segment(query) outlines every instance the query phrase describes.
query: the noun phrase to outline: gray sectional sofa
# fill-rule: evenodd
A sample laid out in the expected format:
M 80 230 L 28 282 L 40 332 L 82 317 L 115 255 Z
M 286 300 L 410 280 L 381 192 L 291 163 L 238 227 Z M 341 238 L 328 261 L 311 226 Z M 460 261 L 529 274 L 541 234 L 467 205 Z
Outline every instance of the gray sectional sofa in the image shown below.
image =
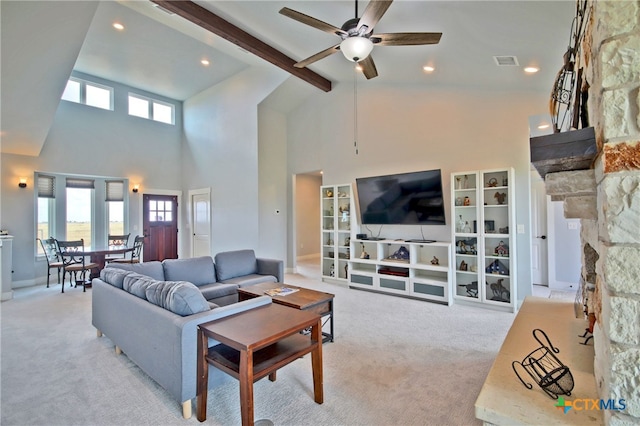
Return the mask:
M 197 325 L 206 322 L 270 304 L 271 298 L 264 296 L 238 303 L 237 287 L 263 282 L 283 282 L 283 261 L 256 258 L 252 250 L 219 253 L 216 257 L 219 266 L 209 257 L 169 260 L 136 264 L 111 264 L 101 271 L 100 277 L 92 280 L 92 323 L 99 337 L 104 334 L 112 341 L 118 354 L 123 352 L 147 374 L 182 404 L 183 417 L 190 418 L 192 411 L 192 400 L 196 395 L 196 349 Z M 209 389 L 217 386 L 230 377 L 215 369 L 211 369 L 209 376 Z M 210 340 L 209 347 L 218 343 Z

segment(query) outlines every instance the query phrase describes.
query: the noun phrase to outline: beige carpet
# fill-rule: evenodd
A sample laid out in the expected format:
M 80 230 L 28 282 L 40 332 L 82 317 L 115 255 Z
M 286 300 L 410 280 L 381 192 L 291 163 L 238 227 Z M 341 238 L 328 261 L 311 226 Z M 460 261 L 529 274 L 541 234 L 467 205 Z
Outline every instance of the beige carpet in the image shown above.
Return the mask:
M 474 402 L 515 315 L 473 307 L 441 305 L 349 289 L 343 286 L 319 282 L 314 267 L 301 269 L 305 275 L 287 274 L 288 283 L 335 293 L 336 342 L 323 345 L 325 402 L 320 406 L 313 401 L 310 357 L 306 356 L 280 370 L 276 383 L 263 379 L 254 385 L 256 419 L 268 418 L 278 425 L 464 425 L 481 424 L 474 417 Z M 199 424 L 195 416 L 189 420 L 182 419 L 180 405 L 123 355 L 117 357 L 108 338 L 97 338 L 90 322 L 90 290 L 72 289 L 61 295 L 59 285 L 48 289 L 41 287 L 16 291 L 14 300 L 1 303 L 1 425 L 174 425 Z M 238 383 L 230 378 L 227 383 L 209 392 L 207 425 L 240 425 Z

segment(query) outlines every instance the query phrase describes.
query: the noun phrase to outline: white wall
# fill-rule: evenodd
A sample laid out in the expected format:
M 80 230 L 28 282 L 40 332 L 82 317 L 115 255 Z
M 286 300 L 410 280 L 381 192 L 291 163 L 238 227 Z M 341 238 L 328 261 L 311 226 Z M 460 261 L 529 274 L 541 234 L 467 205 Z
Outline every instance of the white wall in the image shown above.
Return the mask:
M 111 82 L 91 77 L 91 80 L 114 87 L 114 112 L 63 101 L 59 105 L 51 128 L 38 156 L 2 154 L 2 211 L 0 228 L 9 230 L 15 237 L 13 247 L 14 283 L 24 281 L 26 285 L 31 284 L 46 273 L 46 261 L 36 261 L 35 218 L 35 202 L 33 177 L 35 171 L 58 173 L 121 177 L 129 178 L 131 184 L 138 183 L 143 187 L 181 190 L 180 173 L 180 157 L 182 126 L 181 102 L 171 101 L 177 104 L 175 126 L 135 117 L 128 116 L 127 98 L 129 90 L 161 100 L 172 101 L 163 97 Z M 138 204 L 130 193 L 129 225 L 138 224 L 140 214 Z M 20 190 L 17 186 L 18 177 L 28 177 L 28 188 Z
M 448 226 L 423 226 L 425 238 L 450 241 L 450 174 L 455 171 L 514 167 L 516 178 L 516 224 L 525 224 L 526 233 L 517 235 L 518 277 L 518 299 L 531 293 L 529 220 L 530 216 L 529 136 L 528 116 L 546 110 L 547 95 L 527 93 L 509 93 L 437 89 L 424 86 L 409 86 L 397 88 L 370 85 L 360 81 L 358 89 L 358 135 L 359 155 L 355 154 L 353 143 L 353 85 L 338 85 L 329 94 L 313 97 L 288 115 L 289 172 L 293 174 L 322 169 L 324 184 L 354 183 L 356 177 L 441 168 L 447 210 Z M 420 228 L 409 226 L 384 226 L 381 235 L 390 238 L 421 238 Z
M 235 75 L 228 80 L 206 90 L 184 102 L 184 140 L 182 154 L 182 174 L 185 189 L 211 187 L 212 242 L 211 253 L 229 250 L 260 247 L 260 216 L 276 205 L 284 204 L 284 193 L 286 186 L 284 175 L 286 157 L 276 158 L 270 156 L 260 160 L 260 165 L 268 171 L 259 175 L 258 130 L 258 105 L 265 97 L 287 78 L 286 72 L 273 68 L 251 68 Z M 275 243 L 262 247 L 256 254 L 267 257 L 283 257 L 282 250 Z M 263 198 L 264 208 L 262 212 L 259 195 L 261 190 L 266 191 L 277 186 L 283 195 Z M 273 226 L 273 230 L 286 228 L 286 217 L 282 216 L 282 224 Z M 277 138 L 266 136 L 265 140 L 269 141 L 277 148 Z M 280 140 L 283 148 L 286 141 Z M 281 234 L 284 240 L 286 231 Z

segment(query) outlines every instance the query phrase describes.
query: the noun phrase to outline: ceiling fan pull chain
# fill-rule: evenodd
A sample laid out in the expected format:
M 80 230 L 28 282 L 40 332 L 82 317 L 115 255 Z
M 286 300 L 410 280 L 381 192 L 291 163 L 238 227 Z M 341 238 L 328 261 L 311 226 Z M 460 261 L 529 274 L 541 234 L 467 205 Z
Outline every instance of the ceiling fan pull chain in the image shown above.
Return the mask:
M 353 138 L 354 136 L 354 144 L 355 154 L 357 155 L 359 154 L 358 145 L 357 139 L 358 139 L 358 120 L 357 89 L 357 63 L 354 67 L 354 74 L 353 72 L 354 80 L 354 133 Z M 356 2 L 356 8 L 357 6 L 357 0 Z

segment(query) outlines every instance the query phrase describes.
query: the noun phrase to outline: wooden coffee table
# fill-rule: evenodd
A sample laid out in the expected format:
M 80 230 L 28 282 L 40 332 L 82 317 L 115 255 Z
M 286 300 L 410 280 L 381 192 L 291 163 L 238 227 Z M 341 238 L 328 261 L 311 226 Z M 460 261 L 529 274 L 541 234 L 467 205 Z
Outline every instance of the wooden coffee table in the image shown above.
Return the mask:
M 200 422 L 206 421 L 208 386 L 208 369 L 210 364 L 239 380 L 242 426 L 254 426 L 254 416 L 253 383 L 268 375 L 271 381 L 276 381 L 276 371 L 280 368 L 310 352 L 311 355 L 314 390 L 314 401 L 319 404 L 323 404 L 323 389 L 321 317 L 313 312 L 297 310 L 272 303 L 227 317 L 198 325 L 197 348 L 197 382 L 196 405 L 197 417 Z M 208 338 L 220 341 L 218 345 L 208 348 Z M 300 332 L 311 327 L 310 337 Z
M 327 320 L 329 323 L 329 332 L 322 332 L 323 338 L 323 343 L 329 341 L 333 342 L 334 338 L 333 311 L 333 300 L 335 296 L 332 294 L 313 290 L 283 283 L 261 283 L 237 289 L 240 301 L 264 295 L 266 291 L 283 286 L 300 290 L 284 296 L 272 296 L 273 302 L 279 304 L 301 310 L 314 312 L 322 317 L 328 316 Z

